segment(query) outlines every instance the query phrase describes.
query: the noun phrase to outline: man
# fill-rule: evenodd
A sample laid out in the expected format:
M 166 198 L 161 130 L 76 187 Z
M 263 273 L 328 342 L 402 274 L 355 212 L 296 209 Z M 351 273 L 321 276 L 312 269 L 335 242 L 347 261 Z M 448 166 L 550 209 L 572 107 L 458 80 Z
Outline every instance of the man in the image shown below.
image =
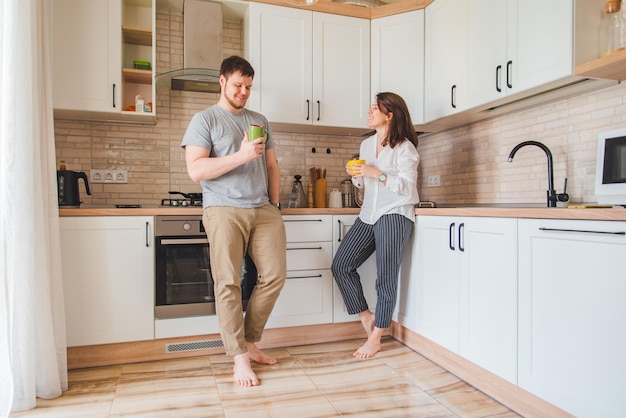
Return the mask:
M 280 173 L 276 158 L 273 138 L 267 119 L 261 114 L 245 109 L 254 77 L 254 70 L 246 60 L 236 55 L 222 61 L 220 72 L 221 95 L 218 103 L 194 115 L 183 138 L 188 174 L 193 181 L 200 181 L 203 192 L 203 220 L 210 247 L 211 266 L 216 298 L 216 311 L 227 356 L 232 354 L 234 362 L 234 380 L 241 386 L 257 386 L 259 381 L 251 366 L 250 360 L 264 364 L 275 364 L 277 360 L 262 352 L 255 344 L 261 339 L 263 330 L 286 279 L 286 236 L 279 205 Z M 259 272 L 258 282 L 249 300 L 245 317 L 243 313 L 240 281 L 245 253 L 250 255 Z M 266 126 L 266 136 L 249 142 L 247 131 L 250 124 Z

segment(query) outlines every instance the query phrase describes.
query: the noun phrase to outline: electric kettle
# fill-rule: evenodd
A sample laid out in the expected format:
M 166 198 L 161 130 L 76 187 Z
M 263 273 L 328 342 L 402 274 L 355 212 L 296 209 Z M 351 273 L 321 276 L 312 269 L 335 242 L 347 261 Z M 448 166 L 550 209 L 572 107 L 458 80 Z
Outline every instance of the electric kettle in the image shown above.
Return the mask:
M 88 180 L 86 173 L 67 170 L 57 170 L 58 206 L 73 207 L 79 207 L 81 202 L 80 200 L 78 180 L 83 179 L 85 185 L 86 193 L 91 196 Z

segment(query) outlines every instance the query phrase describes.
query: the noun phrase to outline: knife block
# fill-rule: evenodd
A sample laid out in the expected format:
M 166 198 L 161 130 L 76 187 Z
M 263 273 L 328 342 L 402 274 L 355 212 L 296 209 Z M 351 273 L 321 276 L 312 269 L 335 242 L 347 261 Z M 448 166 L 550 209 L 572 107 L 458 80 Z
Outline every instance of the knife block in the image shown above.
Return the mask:
M 315 181 L 314 200 L 314 204 L 316 208 L 327 208 L 327 183 L 326 179 L 318 179 Z

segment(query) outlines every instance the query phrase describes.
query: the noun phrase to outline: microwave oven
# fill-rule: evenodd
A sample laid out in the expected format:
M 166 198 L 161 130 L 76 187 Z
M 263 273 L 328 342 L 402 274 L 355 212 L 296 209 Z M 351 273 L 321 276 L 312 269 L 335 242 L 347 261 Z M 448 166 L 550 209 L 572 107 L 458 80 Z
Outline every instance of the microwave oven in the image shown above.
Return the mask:
M 599 133 L 598 139 L 596 169 L 595 193 L 599 204 L 606 204 L 626 206 L 626 128 Z

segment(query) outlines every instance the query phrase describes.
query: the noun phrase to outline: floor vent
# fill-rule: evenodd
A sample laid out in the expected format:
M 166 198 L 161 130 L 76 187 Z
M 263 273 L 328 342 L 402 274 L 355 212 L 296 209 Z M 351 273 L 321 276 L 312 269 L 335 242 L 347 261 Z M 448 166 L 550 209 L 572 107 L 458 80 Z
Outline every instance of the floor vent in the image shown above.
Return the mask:
M 166 344 L 165 349 L 165 353 L 172 353 L 203 350 L 209 349 L 220 348 L 224 347 L 223 343 L 221 339 L 217 339 L 215 340 L 209 340 L 179 343 Z

